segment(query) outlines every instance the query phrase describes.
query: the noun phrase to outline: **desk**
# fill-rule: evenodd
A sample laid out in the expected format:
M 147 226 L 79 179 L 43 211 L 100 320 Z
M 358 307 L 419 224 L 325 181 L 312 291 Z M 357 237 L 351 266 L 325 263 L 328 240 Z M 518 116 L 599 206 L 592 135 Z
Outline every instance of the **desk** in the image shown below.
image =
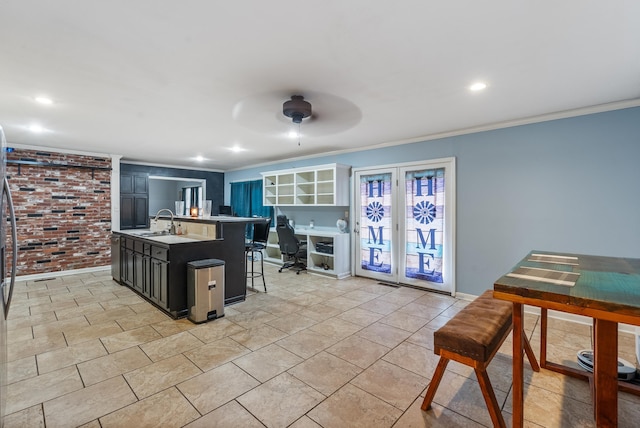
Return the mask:
M 593 397 L 595 421 L 598 427 L 617 427 L 617 393 L 618 389 L 617 370 L 618 322 L 640 326 L 640 259 L 620 258 L 532 251 L 509 272 L 497 280 L 494 285 L 494 297 L 513 302 L 513 427 L 522 427 L 524 418 L 523 409 L 523 353 L 522 349 L 523 309 L 525 304 L 542 308 L 544 320 L 548 309 L 592 317 L 594 329 L 594 352 Z M 541 366 L 551 364 L 541 359 Z

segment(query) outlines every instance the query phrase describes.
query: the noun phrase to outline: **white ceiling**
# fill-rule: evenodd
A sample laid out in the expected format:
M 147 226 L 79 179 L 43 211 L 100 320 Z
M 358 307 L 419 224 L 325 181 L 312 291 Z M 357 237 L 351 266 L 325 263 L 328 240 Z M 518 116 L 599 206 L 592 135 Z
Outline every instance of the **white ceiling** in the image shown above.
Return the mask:
M 227 170 L 289 158 L 427 138 L 434 135 L 611 103 L 606 109 L 640 103 L 640 4 L 638 0 L 484 1 L 399 0 L 395 1 L 349 0 L 297 1 L 271 0 L 108 0 L 6 0 L 0 8 L 0 120 L 10 144 L 123 155 L 123 160 L 222 170 Z M 314 115 L 302 123 L 300 143 L 286 136 L 293 124 L 282 115 L 282 103 L 297 93 L 313 104 Z M 467 86 L 480 79 L 490 86 L 481 93 L 470 92 Z M 52 97 L 54 105 L 42 106 L 32 100 L 37 94 Z M 38 135 L 27 129 L 34 122 L 46 130 Z M 237 154 L 228 150 L 235 145 L 246 150 Z M 197 154 L 206 159 L 196 163 Z

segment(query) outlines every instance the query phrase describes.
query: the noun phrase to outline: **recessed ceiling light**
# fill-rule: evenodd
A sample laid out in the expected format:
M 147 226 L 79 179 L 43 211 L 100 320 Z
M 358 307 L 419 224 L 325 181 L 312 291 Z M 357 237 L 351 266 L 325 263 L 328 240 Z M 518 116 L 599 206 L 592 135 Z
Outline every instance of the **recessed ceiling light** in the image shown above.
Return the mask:
M 37 96 L 39 97 L 35 97 L 35 101 L 41 104 L 48 105 L 49 105 L 53 104 L 53 100 L 47 97 L 41 96 Z
M 288 132 L 288 137 L 292 139 L 298 138 L 298 132 L 294 130 L 292 130 Z
M 33 124 L 29 126 L 29 130 L 32 132 L 37 133 L 41 133 L 45 130 L 40 125 L 36 124 Z
M 235 153 L 237 153 L 245 151 L 247 149 L 241 148 L 242 147 L 236 145 L 228 149 L 231 151 Z
M 486 83 L 482 82 L 477 82 L 473 84 L 468 88 L 472 91 L 480 91 L 486 89 L 487 85 Z

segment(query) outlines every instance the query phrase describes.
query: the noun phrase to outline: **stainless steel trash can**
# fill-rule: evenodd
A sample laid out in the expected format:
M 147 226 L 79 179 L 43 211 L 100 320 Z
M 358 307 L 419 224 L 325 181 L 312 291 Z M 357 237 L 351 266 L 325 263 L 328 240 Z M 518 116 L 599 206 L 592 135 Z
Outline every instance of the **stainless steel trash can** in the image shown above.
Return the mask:
M 206 259 L 197 261 L 188 262 L 187 267 L 187 300 L 189 312 L 188 319 L 195 323 L 201 323 L 206 321 L 224 316 L 225 280 L 225 262 L 217 259 Z

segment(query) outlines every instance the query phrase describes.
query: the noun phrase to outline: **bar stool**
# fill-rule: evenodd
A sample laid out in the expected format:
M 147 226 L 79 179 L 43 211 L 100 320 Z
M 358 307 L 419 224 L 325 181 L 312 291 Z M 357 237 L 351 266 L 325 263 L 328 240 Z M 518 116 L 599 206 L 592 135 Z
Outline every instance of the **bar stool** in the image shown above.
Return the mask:
M 251 287 L 254 288 L 254 278 L 262 277 L 263 285 L 266 293 L 267 289 L 264 274 L 264 257 L 263 250 L 266 248 L 270 229 L 271 218 L 265 218 L 260 221 L 253 224 L 253 234 L 251 242 L 245 244 L 245 259 L 250 256 L 251 260 L 251 272 L 248 271 L 249 267 L 247 262 L 245 265 L 245 280 L 251 277 Z M 254 269 L 255 256 L 259 254 L 260 256 L 260 271 L 256 272 Z

